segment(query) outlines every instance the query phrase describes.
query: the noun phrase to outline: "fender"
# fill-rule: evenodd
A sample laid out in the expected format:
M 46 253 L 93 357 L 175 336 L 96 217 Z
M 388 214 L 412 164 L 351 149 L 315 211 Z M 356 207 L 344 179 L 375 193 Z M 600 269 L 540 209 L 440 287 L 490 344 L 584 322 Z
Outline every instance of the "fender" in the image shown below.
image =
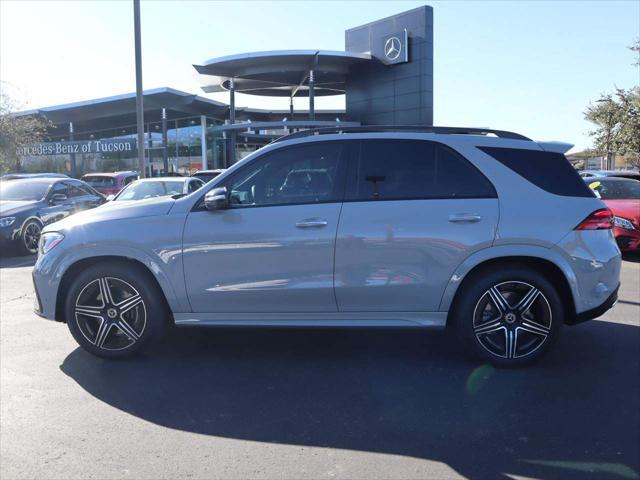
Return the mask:
M 22 233 L 22 231 L 26 223 L 31 220 L 35 220 L 39 222 L 43 228 L 45 226 L 44 223 L 41 218 L 36 215 L 32 215 L 28 217 L 19 225 L 19 227 L 14 228 L 12 234 L 11 233 L 13 242 L 14 241 L 18 240 Z
M 171 310 L 175 312 L 187 312 L 191 310 L 185 296 L 178 295 L 174 286 L 169 276 L 161 266 L 161 261 L 155 259 L 147 252 L 131 246 L 111 243 L 103 245 L 99 244 L 93 244 L 88 248 L 78 247 L 55 263 L 46 255 L 38 258 L 37 269 L 41 278 L 46 278 L 50 284 L 48 291 L 57 293 L 60 283 L 64 275 L 72 265 L 81 260 L 104 256 L 112 256 L 128 258 L 138 261 L 144 265 L 154 276 L 163 292 Z M 50 299 L 49 305 L 55 305 L 57 299 Z M 55 306 L 53 312 L 43 312 L 46 314 L 55 313 Z M 178 288 L 182 292 L 185 288 Z M 180 264 L 180 272 L 183 269 Z
M 577 279 L 566 258 L 556 250 L 539 246 L 527 244 L 512 244 L 510 245 L 504 245 L 494 246 L 475 252 L 464 260 L 456 269 L 452 275 L 444 291 L 440 304 L 439 311 L 448 311 L 451 307 L 456 291 L 467 274 L 474 268 L 485 261 L 494 259 L 517 256 L 537 258 L 549 261 L 557 266 L 563 273 L 571 289 L 573 305 L 577 308 L 577 304 L 576 299 L 579 298 L 579 292 L 577 286 Z

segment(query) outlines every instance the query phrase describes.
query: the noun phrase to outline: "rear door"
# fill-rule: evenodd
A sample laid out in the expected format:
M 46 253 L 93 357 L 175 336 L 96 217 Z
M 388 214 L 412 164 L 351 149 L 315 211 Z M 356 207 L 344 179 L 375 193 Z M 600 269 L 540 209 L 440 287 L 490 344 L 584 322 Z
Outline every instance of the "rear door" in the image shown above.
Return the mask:
M 414 312 L 437 311 L 446 285 L 457 266 L 474 251 L 490 246 L 493 241 L 498 221 L 498 202 L 495 190 L 489 181 L 467 160 L 450 148 L 436 142 L 381 139 L 362 141 L 348 172 L 346 194 L 338 229 L 335 260 L 335 290 L 339 310 L 352 312 L 383 311 Z

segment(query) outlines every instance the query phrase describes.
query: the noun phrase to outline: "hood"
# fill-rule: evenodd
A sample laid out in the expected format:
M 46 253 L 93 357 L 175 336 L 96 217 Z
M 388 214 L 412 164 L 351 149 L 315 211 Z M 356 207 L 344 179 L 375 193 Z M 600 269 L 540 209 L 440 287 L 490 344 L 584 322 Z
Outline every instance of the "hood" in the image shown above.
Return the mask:
M 640 199 L 616 199 L 614 200 L 604 200 L 604 202 L 612 211 L 614 215 L 634 220 L 637 225 L 640 218 Z
M 14 214 L 18 214 L 24 211 L 32 208 L 39 201 L 0 201 L 0 216 L 8 216 Z
M 111 202 L 99 207 L 72 215 L 60 221 L 45 227 L 44 231 L 55 231 L 74 228 L 74 226 L 113 220 L 132 219 L 144 217 L 166 215 L 170 210 L 176 201 L 170 197 L 158 197 L 150 199 L 133 202 L 122 202 L 122 206 Z

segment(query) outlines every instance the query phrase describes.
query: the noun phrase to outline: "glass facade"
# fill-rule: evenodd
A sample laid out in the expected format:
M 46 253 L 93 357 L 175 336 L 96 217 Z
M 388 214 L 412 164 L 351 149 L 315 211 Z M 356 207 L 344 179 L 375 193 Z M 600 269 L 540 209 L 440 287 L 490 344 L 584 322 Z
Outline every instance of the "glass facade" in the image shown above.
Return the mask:
M 225 140 L 220 133 L 212 131 L 213 127 L 221 125 L 224 121 L 208 117 L 194 116 L 167 120 L 167 146 L 168 172 L 188 175 L 202 168 L 202 139 L 204 131 L 208 169 L 221 166 L 226 152 Z M 87 173 L 138 170 L 137 149 L 127 151 L 88 153 L 75 153 L 76 175 L 79 177 Z M 164 173 L 163 157 L 164 151 L 162 128 L 162 121 L 145 124 L 145 157 L 148 167 L 155 176 Z M 71 154 L 37 155 L 21 157 L 22 172 L 54 172 L 71 174 Z M 101 130 L 74 132 L 73 141 L 93 141 L 98 140 L 107 141 L 124 140 L 137 142 L 136 125 L 126 125 Z M 52 136 L 46 140 L 50 142 L 70 142 L 70 135 Z

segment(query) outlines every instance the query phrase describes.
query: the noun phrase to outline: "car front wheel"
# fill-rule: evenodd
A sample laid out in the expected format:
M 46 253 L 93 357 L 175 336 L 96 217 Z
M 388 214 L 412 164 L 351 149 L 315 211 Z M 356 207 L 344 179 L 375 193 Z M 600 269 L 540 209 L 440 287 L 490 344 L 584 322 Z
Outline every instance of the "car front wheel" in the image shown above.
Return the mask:
M 108 358 L 116 358 L 127 357 L 140 350 L 151 341 L 159 337 L 164 329 L 167 314 L 161 292 L 147 273 L 133 265 L 117 262 L 96 264 L 86 269 L 73 281 L 66 300 L 66 318 L 69 330 L 82 348 L 95 355 Z
M 513 267 L 477 275 L 467 281 L 454 309 L 454 320 L 459 338 L 475 355 L 498 366 L 516 366 L 530 362 L 540 357 L 554 342 L 564 321 L 563 305 L 555 287 L 540 273 L 524 267 Z
M 38 253 L 38 245 L 42 229 L 42 224 L 37 220 L 30 220 L 24 224 L 22 228 L 20 237 L 21 243 L 20 245 L 23 253 L 32 255 Z

